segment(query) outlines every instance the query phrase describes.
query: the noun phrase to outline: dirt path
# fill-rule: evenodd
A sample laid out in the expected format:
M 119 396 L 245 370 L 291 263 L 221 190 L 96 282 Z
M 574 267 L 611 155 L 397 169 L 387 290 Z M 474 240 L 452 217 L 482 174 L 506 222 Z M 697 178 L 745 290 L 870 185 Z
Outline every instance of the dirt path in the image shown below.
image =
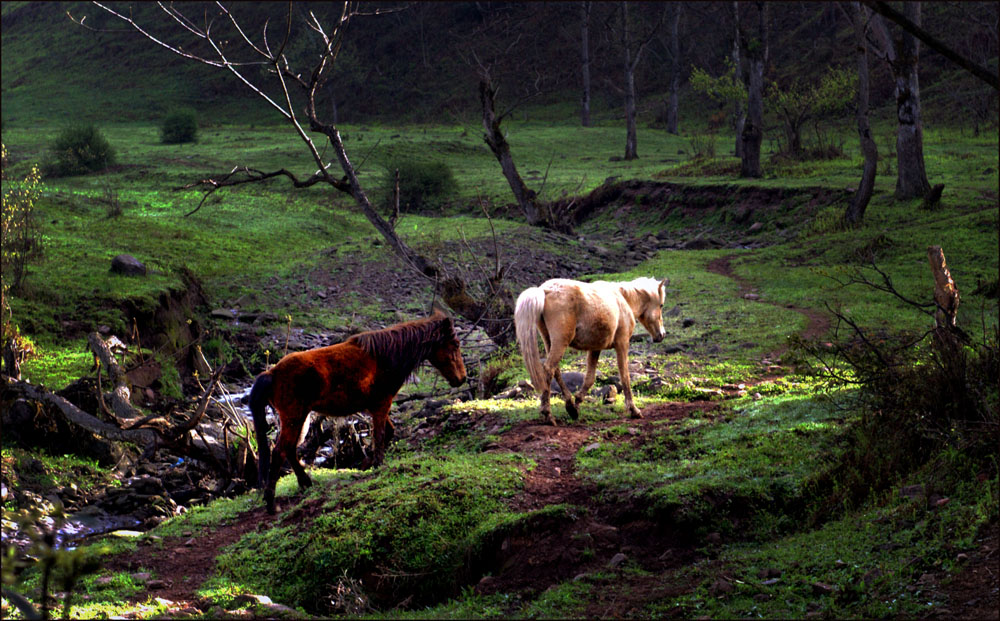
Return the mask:
M 814 309 L 797 307 L 793 305 L 783 305 L 760 298 L 759 292 L 749 281 L 736 274 L 731 265 L 732 255 L 717 258 L 709 262 L 706 267 L 711 272 L 731 278 L 740 286 L 739 297 L 746 299 L 783 307 L 801 314 L 807 318 L 807 327 L 798 334 L 802 339 L 806 340 L 818 338 L 824 335 L 829 331 L 831 324 L 829 317 L 821 311 Z M 769 353 L 769 357 L 780 356 L 787 348 L 783 346 L 774 352 Z

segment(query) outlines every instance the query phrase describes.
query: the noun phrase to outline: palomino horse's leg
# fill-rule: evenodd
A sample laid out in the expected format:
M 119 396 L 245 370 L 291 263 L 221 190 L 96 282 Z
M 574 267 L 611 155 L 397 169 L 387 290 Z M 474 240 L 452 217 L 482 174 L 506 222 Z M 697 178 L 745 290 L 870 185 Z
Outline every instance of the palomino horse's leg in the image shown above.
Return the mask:
M 622 340 L 616 341 L 615 345 L 615 349 L 617 356 L 617 362 L 625 400 L 625 409 L 631 418 L 642 418 L 640 411 L 634 404 L 630 383 L 630 376 L 627 357 L 629 339 L 625 338 L 622 343 Z
M 546 353 L 545 359 L 542 366 L 545 377 L 542 386 L 537 387 L 540 393 L 540 411 L 544 419 L 553 426 L 557 425 L 556 421 L 551 412 L 550 396 L 551 390 L 551 380 L 559 371 L 558 363 L 565 348 L 564 344 L 557 354 L 553 351 L 551 336 L 544 322 L 539 322 L 539 330 L 541 334 Z M 549 364 L 553 360 L 555 361 L 554 372 Z M 562 376 L 558 376 L 560 383 Z
M 576 420 L 579 414 L 574 398 L 564 381 L 560 370 L 557 366 L 554 371 L 554 377 L 557 383 L 560 388 L 565 401 L 567 411 L 572 419 Z
M 596 370 L 598 361 L 601 351 L 599 350 L 588 351 L 587 366 L 585 377 L 580 389 L 577 394 L 577 405 L 580 405 L 594 384 L 596 377 Z

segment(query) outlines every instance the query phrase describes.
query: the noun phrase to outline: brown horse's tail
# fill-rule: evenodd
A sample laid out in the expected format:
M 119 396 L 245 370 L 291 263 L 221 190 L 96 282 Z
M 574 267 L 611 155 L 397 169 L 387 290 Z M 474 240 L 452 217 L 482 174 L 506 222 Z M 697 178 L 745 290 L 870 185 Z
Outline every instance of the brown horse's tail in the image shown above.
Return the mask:
M 548 383 L 544 371 L 538 345 L 538 334 L 537 323 L 541 317 L 544 308 L 545 298 L 545 291 L 537 286 L 527 289 L 520 294 L 516 303 L 514 317 L 517 341 L 532 382 L 537 391 L 541 391 Z
M 273 377 L 271 373 L 265 372 L 258 376 L 250 392 L 249 399 L 249 406 L 253 419 L 258 449 L 258 488 L 266 489 L 270 463 L 270 449 L 267 435 L 269 430 L 265 409 L 273 395 Z

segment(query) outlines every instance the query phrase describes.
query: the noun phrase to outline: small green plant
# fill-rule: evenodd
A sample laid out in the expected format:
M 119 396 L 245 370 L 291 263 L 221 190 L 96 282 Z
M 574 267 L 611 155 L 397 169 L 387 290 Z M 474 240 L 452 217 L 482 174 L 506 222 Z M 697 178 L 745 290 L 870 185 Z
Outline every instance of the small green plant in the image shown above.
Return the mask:
M 198 127 L 196 114 L 192 109 L 185 108 L 171 111 L 163 120 L 161 128 L 161 142 L 164 144 L 177 144 L 195 142 L 197 138 Z
M 116 162 L 116 152 L 101 132 L 93 125 L 79 127 L 71 127 L 64 130 L 51 145 L 52 160 L 46 165 L 46 175 L 57 177 L 80 175 L 105 169 Z
M 440 207 L 457 193 L 458 187 L 451 169 L 446 163 L 439 161 L 392 160 L 383 165 L 386 172 L 383 185 L 385 192 L 384 204 L 392 211 L 396 170 L 399 174 L 399 206 L 402 211 L 422 211 Z

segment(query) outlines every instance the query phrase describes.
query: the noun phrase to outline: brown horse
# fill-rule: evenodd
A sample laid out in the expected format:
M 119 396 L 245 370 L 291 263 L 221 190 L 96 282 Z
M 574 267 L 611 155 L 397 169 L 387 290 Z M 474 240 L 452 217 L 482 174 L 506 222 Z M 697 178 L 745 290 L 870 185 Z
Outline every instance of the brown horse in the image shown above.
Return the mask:
M 250 392 L 249 403 L 254 422 L 259 452 L 259 486 L 263 488 L 268 513 L 275 513 L 274 491 L 280 468 L 286 459 L 290 462 L 300 488 L 308 487 L 312 482 L 299 460 L 296 451 L 304 424 L 311 410 L 321 415 L 342 417 L 362 411 L 371 413 L 374 432 L 373 456 L 362 466 L 379 466 L 383 462 L 386 435 L 394 433 L 389 413 L 393 399 L 410 374 L 422 361 L 427 360 L 455 387 L 466 381 L 466 372 L 452 319 L 437 307 L 430 317 L 396 325 L 385 329 L 360 333 L 339 344 L 286 355 L 273 368 L 258 376 Z M 273 461 L 268 446 L 265 407 L 268 403 L 274 408 L 280 421 L 280 430 L 275 443 Z
M 639 278 L 629 282 L 600 282 L 588 283 L 565 279 L 548 280 L 540 286 L 527 289 L 519 295 L 515 309 L 515 323 L 517 340 L 533 384 L 540 393 L 541 413 L 550 424 L 556 424 L 550 408 L 550 384 L 554 375 L 564 397 L 567 411 L 574 420 L 578 417 L 578 407 L 594 383 L 600 351 L 615 348 L 626 408 L 633 418 L 642 418 L 632 396 L 627 357 L 629 344 L 637 319 L 658 343 L 665 337 L 661 316 L 661 308 L 665 300 L 665 289 L 669 279 Z M 586 376 L 575 399 L 564 382 L 559 370 L 559 362 L 568 346 L 588 352 Z M 540 331 L 547 354 L 544 363 L 539 354 L 537 337 Z

